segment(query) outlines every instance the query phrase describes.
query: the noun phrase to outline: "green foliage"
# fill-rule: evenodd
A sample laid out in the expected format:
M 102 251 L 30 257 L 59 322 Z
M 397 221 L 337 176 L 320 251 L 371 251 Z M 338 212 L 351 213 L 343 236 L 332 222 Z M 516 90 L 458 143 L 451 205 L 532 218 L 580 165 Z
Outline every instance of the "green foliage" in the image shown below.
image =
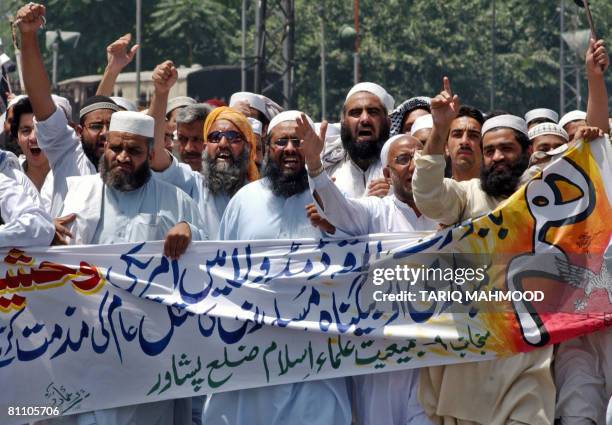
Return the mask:
M 448 75 L 461 100 L 485 110 L 490 107 L 492 0 L 388 0 L 360 2 L 360 37 L 361 81 L 377 81 L 386 87 L 398 103 L 411 96 L 436 94 L 440 90 L 442 75 Z M 496 26 L 495 107 L 519 114 L 537 106 L 559 109 L 559 0 L 497 0 L 496 5 Z M 149 70 L 165 59 L 172 59 L 179 65 L 238 64 L 240 60 L 241 30 L 240 18 L 241 0 L 142 0 L 143 22 L 142 67 Z M 295 92 L 298 107 L 310 113 L 316 119 L 320 118 L 320 66 L 321 20 L 325 26 L 328 118 L 338 119 L 344 96 L 353 83 L 353 54 L 351 46 L 340 39 L 341 28 L 353 25 L 353 2 L 338 0 L 295 0 Z M 48 28 L 82 32 L 78 48 L 60 47 L 60 79 L 102 72 L 106 61 L 105 46 L 124 33 L 135 33 L 135 1 L 97 0 L 46 0 Z M 612 3 L 608 0 L 590 0 L 599 37 L 609 38 L 612 21 Z M 584 11 L 577 8 L 573 1 L 566 0 L 566 26 L 570 29 L 573 18 L 579 28 L 587 28 Z M 250 0 L 247 42 L 247 56 L 253 53 L 255 1 Z M 16 12 L 22 1 L 1 0 L 0 5 L 1 20 L 8 11 Z M 8 52 L 12 56 L 10 26 L 1 24 L 0 35 Z M 51 53 L 43 48 L 46 61 L 50 63 Z M 271 21 L 268 27 L 278 27 L 278 22 Z

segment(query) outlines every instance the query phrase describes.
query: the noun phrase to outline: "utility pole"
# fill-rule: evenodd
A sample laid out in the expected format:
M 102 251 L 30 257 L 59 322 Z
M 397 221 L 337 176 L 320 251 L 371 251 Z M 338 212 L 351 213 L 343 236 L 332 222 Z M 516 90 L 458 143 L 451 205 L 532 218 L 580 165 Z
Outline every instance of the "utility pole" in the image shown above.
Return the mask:
M 560 95 L 559 116 L 565 115 L 565 93 L 564 89 L 565 75 L 565 59 L 564 44 L 563 35 L 565 31 L 565 0 L 560 0 L 560 44 L 559 67 Z
M 242 29 L 241 37 L 241 91 L 246 91 L 247 72 L 246 63 L 246 20 L 247 0 L 242 0 L 241 17 L 241 31 Z
M 140 76 L 141 68 L 141 47 L 136 52 L 136 100 L 137 106 L 140 106 L 141 80 L 141 74 Z M 141 16 L 142 10 L 141 0 L 136 0 L 136 43 L 141 45 Z
M 495 85 L 496 63 L 496 51 L 495 53 L 496 45 L 496 4 L 495 0 L 493 0 L 492 5 L 492 17 L 491 40 L 491 71 L 490 94 L 490 111 L 494 110 L 495 104 Z
M 359 27 L 359 0 L 354 0 L 353 8 L 354 14 L 354 26 L 355 32 L 354 57 L 354 84 L 358 83 L 360 79 L 360 61 L 359 50 L 360 46 Z
M 320 5 L 321 20 L 320 21 L 320 33 L 321 37 L 320 48 L 321 72 L 321 121 L 326 120 L 326 73 L 325 50 L 325 15 L 324 17 L 325 9 L 322 2 Z

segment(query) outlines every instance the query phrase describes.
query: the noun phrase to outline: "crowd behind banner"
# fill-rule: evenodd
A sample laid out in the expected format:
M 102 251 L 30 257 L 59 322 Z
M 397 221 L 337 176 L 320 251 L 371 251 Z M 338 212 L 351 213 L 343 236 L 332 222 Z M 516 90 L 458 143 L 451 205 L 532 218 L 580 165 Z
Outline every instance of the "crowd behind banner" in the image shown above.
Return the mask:
M 306 111 L 286 110 L 263 95 L 246 92 L 233 93 L 227 106 L 219 102 L 201 103 L 189 97 L 168 98 L 178 71 L 170 59 L 158 65 L 151 74 L 155 89 L 147 110 L 141 111 L 128 99 L 112 96 L 116 79 L 137 53 L 128 33 L 107 46 L 108 62 L 96 94 L 84 102 L 74 123 L 71 102 L 52 93 L 37 39 L 47 11 L 43 5 L 30 3 L 15 13 L 25 94 L 11 94 L 0 135 L 4 150 L 0 150 L 0 247 L 37 247 L 55 245 L 107 245 L 162 241 L 160 254 L 173 261 L 183 256 L 193 241 L 243 241 L 348 238 L 377 233 L 402 233 L 440 230 L 490 213 L 512 196 L 523 184 L 543 175 L 550 181 L 579 186 L 589 178 L 600 179 L 607 185 L 597 191 L 587 184 L 581 194 L 597 195 L 609 212 L 612 204 L 610 122 L 605 76 L 610 61 L 603 40 L 590 39 L 585 58 L 588 93 L 587 111 L 574 110 L 560 117 L 553 109 L 537 108 L 520 117 L 509 111 L 482 111 L 462 103 L 445 76 L 439 94 L 420 93 L 400 103 L 378 83 L 358 82 L 346 95 L 339 123 L 314 123 Z M 560 343 L 505 358 L 397 372 L 318 380 L 217 393 L 203 397 L 159 401 L 81 413 L 37 422 L 48 424 L 321 424 L 358 425 L 585 424 L 612 424 L 612 334 L 609 328 Z M 556 224 L 534 229 L 534 250 L 549 243 L 550 227 L 578 222 L 583 211 L 560 191 L 535 193 L 532 216 L 551 199 L 556 200 Z M 586 168 L 586 178 L 545 172 L 550 163 L 559 164 L 559 157 L 581 144 L 603 144 L 594 157 L 598 167 Z M 572 239 L 582 254 L 606 252 L 604 258 L 612 257 L 609 228 L 599 232 L 576 234 Z M 612 291 L 605 260 L 593 284 L 603 298 Z M 579 286 L 588 273 L 577 276 Z

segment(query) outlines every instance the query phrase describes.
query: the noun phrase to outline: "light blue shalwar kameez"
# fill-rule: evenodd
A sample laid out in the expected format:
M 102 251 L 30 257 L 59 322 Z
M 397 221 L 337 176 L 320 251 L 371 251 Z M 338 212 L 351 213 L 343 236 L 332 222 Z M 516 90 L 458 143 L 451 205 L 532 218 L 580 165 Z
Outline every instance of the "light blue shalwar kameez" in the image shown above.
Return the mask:
M 349 425 L 351 421 L 351 412 L 350 399 L 346 379 L 339 378 L 234 391 L 207 396 L 202 415 L 202 425 Z M 274 195 L 269 186 L 269 180 L 265 178 L 246 185 L 232 198 L 221 221 L 219 235 L 221 240 L 289 239 L 296 238 L 321 238 L 321 233 L 311 225 L 306 215 L 305 206 L 314 201 L 308 190 L 285 199 Z

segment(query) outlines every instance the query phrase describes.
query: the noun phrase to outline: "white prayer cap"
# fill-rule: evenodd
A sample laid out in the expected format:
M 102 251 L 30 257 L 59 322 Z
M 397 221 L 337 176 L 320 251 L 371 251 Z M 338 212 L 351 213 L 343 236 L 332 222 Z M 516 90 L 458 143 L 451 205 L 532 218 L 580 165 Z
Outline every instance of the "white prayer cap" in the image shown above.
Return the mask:
M 180 107 L 184 107 L 190 105 L 195 104 L 198 102 L 196 100 L 190 97 L 184 96 L 180 96 L 172 98 L 168 101 L 166 111 L 166 115 L 167 115 L 175 109 Z
M 529 111 L 525 114 L 525 120 L 528 124 L 532 121 L 536 119 L 548 119 L 556 123 L 557 123 L 559 118 L 557 112 L 547 108 L 536 108 L 538 109 L 533 109 Z
M 154 130 L 155 122 L 153 118 L 147 115 L 138 112 L 130 111 L 120 111 L 112 114 L 109 128 L 109 132 L 125 132 L 150 138 L 154 138 Z
M 262 136 L 262 124 L 259 120 L 249 117 L 247 117 L 248 122 L 249 122 L 254 133 L 260 136 Z
M 407 135 L 402 133 L 397 135 L 393 136 L 386 141 L 381 150 L 380 158 L 382 163 L 383 167 L 384 168 L 388 166 L 388 154 L 391 147 L 395 142 L 402 138 L 406 136 Z
M 65 114 L 68 120 L 68 121 L 72 121 L 72 107 L 69 101 L 64 97 L 53 94 L 51 96 L 53 101 L 57 107 L 61 108 Z
M 127 111 L 138 111 L 138 110 L 135 104 L 129 100 L 123 97 L 113 96 L 109 97 L 120 107 Z
M 482 136 L 484 137 L 485 134 L 492 129 L 501 127 L 504 128 L 509 128 L 513 129 L 522 133 L 526 136 L 528 136 L 528 130 L 526 121 L 524 119 L 514 115 L 507 114 L 501 115 L 490 118 L 484 122 L 482 129 Z
M 369 82 L 363 82 L 357 84 L 351 88 L 346 97 L 345 102 L 354 94 L 360 92 L 368 92 L 378 97 L 389 113 L 393 110 L 394 104 L 394 98 L 390 95 L 387 92 L 383 87 L 375 83 Z
M 270 135 L 273 128 L 279 124 L 286 121 L 294 121 L 304 113 L 296 110 L 291 110 L 289 111 L 285 111 L 280 113 L 273 118 L 270 122 L 268 127 L 267 134 Z M 316 131 L 314 123 L 308 115 L 304 114 L 308 122 L 312 128 Z
M 557 124 L 551 123 L 541 123 L 531 128 L 528 133 L 529 139 L 532 140 L 537 137 L 543 135 L 555 135 L 560 137 L 567 142 L 569 141 L 569 137 L 566 131 L 561 127 Z
M 575 121 L 582 120 L 586 120 L 587 115 L 586 112 L 579 110 L 574 110 L 567 113 L 563 116 L 561 118 L 559 121 L 559 125 L 563 128 L 569 123 Z
M 412 125 L 410 134 L 414 136 L 415 133 L 422 129 L 432 129 L 433 127 L 433 121 L 431 113 L 426 115 L 423 115 L 417 118 Z

